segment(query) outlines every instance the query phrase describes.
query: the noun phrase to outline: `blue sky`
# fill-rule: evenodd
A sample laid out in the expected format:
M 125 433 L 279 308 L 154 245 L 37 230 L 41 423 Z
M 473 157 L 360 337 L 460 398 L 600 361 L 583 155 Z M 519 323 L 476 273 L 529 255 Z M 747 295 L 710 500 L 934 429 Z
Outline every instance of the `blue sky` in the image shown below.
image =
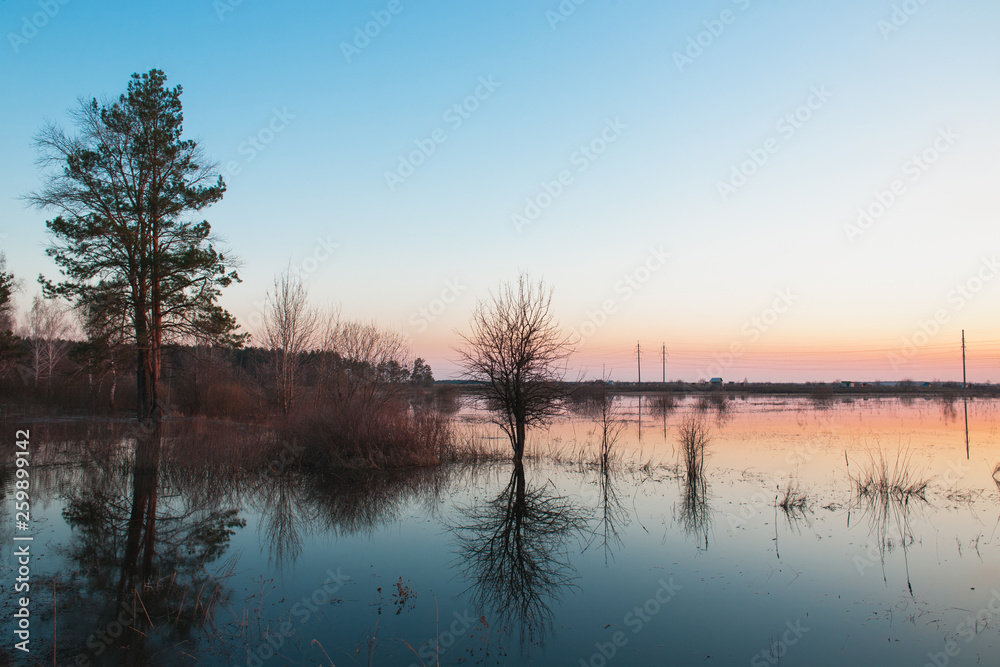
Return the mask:
M 28 283 L 20 298 L 25 305 L 39 273 L 56 273 L 44 255 L 46 213 L 25 208 L 18 196 L 39 186 L 32 138 L 46 119 L 69 126 L 68 111 L 79 97 L 119 95 L 131 74 L 159 67 L 184 88 L 185 130 L 226 173 L 228 193 L 206 216 L 242 262 L 243 283 L 227 291 L 223 302 L 252 332 L 255 309 L 276 274 L 289 265 L 303 269 L 314 301 L 340 303 L 345 316 L 377 320 L 409 334 L 414 353 L 429 359 L 439 377 L 454 373 L 452 347 L 479 297 L 525 270 L 555 286 L 555 310 L 564 327 L 585 334 L 575 367 L 597 375 L 605 362 L 619 380 L 635 377 L 634 346 L 671 348 L 667 377 L 694 379 L 703 376 L 797 379 L 955 377 L 954 351 L 961 328 L 969 330 L 973 378 L 1000 380 L 996 310 L 1000 281 L 987 278 L 998 244 L 997 213 L 1000 5 L 987 1 L 912 2 L 582 2 L 259 2 L 50 3 L 7 0 L 0 4 L 0 66 L 8 100 L 0 130 L 0 229 L 9 267 Z M 865 229 L 856 226 L 859 208 L 877 212 L 896 181 L 898 195 Z M 391 189 L 385 173 L 398 172 L 401 159 L 421 164 Z M 979 289 L 960 300 L 954 290 L 979 277 Z M 659 376 L 661 361 L 650 354 L 645 376 Z M 533 212 L 538 216 L 519 228 L 512 216 Z M 926 151 L 933 164 L 912 162 Z M 927 325 L 943 309 L 938 328 Z

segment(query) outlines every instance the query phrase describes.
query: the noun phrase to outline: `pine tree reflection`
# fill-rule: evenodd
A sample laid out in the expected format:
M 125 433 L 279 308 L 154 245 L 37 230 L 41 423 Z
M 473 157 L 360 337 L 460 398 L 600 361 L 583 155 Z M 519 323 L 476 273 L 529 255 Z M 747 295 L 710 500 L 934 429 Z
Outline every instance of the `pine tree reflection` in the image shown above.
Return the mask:
M 64 554 L 76 567 L 60 575 L 59 621 L 60 653 L 67 653 L 71 662 L 82 656 L 93 664 L 156 664 L 170 647 L 191 654 L 202 632 L 211 626 L 214 611 L 230 598 L 224 582 L 235 561 L 211 569 L 207 568 L 225 552 L 235 528 L 245 525 L 235 509 L 191 502 L 197 496 L 165 485 L 161 473 L 161 435 L 157 432 L 137 438 L 133 457 L 123 456 L 85 471 L 89 478 L 69 492 L 63 515 L 73 532 Z

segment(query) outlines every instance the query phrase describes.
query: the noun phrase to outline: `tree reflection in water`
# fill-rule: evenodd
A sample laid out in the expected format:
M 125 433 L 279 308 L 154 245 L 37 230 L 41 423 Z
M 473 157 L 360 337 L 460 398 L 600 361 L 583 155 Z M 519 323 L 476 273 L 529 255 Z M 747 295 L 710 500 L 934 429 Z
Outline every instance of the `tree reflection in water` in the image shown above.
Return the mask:
M 281 469 L 252 479 L 247 497 L 248 506 L 260 514 L 259 531 L 269 553 L 269 562 L 280 568 L 295 563 L 302 553 L 304 537 L 315 531 L 332 536 L 348 536 L 371 531 L 399 518 L 400 512 L 412 502 L 421 501 L 430 516 L 439 511 L 441 493 L 450 478 L 450 470 L 438 468 L 418 468 L 386 471 L 353 470 L 323 473 Z
M 713 515 L 710 500 L 711 496 L 706 474 L 701 470 L 692 475 L 688 475 L 682 478 L 680 502 L 676 509 L 676 516 L 684 532 L 690 537 L 695 539 L 701 549 L 707 550 L 709 545 L 709 535 L 713 522 Z
M 597 527 L 591 539 L 591 543 L 596 543 L 604 550 L 605 566 L 614 558 L 614 550 L 623 546 L 621 530 L 630 523 L 631 515 L 619 495 L 617 485 L 623 479 L 622 469 L 612 465 L 599 465 L 597 470 L 599 492 L 597 518 Z
M 588 520 L 586 513 L 566 498 L 555 494 L 551 483 L 528 489 L 523 466 L 515 466 L 507 484 L 498 496 L 488 502 L 462 510 L 461 523 L 454 527 L 461 575 L 471 583 L 469 590 L 474 604 L 479 607 L 492 623 L 506 628 L 509 633 L 517 632 L 522 648 L 527 642 L 542 643 L 551 630 L 553 620 L 552 603 L 559 601 L 577 578 L 576 570 L 569 561 L 568 544 L 574 537 L 580 542 Z
M 235 510 L 216 502 L 200 502 L 206 495 L 165 485 L 161 469 L 161 434 L 157 432 L 137 438 L 133 456 L 125 453 L 84 470 L 85 478 L 69 492 L 63 514 L 73 536 L 62 550 L 75 569 L 59 575 L 59 653 L 72 663 L 80 655 L 94 664 L 156 664 L 175 654 L 194 655 L 200 638 L 211 632 L 213 612 L 230 598 L 224 582 L 236 561 L 207 569 L 224 553 L 235 530 L 245 524 Z

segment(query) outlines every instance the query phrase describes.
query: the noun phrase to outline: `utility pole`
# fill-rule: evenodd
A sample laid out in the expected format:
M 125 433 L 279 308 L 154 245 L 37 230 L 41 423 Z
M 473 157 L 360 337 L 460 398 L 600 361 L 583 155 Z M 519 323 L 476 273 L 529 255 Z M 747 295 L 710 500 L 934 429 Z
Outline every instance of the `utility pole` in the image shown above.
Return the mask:
M 962 333 L 962 347 L 963 369 L 963 398 L 965 417 L 965 429 L 967 453 L 967 461 L 970 457 L 969 439 L 968 418 L 967 395 L 966 351 L 965 332 L 963 328 Z
M 637 341 L 637 367 L 638 387 L 637 385 L 638 393 L 638 439 L 641 443 L 641 430 L 642 414 L 641 410 L 642 404 L 641 381 L 641 349 L 639 341 Z
M 641 351 L 640 344 L 637 340 L 637 369 L 638 383 L 641 387 Z
M 666 359 L 666 348 L 664 342 L 662 349 L 662 354 L 663 372 L 662 381 L 665 386 L 666 383 L 665 369 Z

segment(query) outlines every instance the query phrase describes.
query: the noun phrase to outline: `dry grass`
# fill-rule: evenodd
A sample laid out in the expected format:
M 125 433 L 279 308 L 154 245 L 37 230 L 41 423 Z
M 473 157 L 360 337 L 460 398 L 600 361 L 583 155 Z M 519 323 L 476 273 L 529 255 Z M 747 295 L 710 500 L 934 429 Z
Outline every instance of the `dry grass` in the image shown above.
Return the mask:
M 877 500 L 891 500 L 905 502 L 913 498 L 924 499 L 930 480 L 917 474 L 909 451 L 901 448 L 897 451 L 895 459 L 892 464 L 881 449 L 876 453 L 869 451 L 869 463 L 862 470 L 858 477 L 852 479 L 855 490 L 859 496 L 873 498 Z
M 511 457 L 511 451 L 507 437 L 491 436 L 482 425 L 474 424 L 457 424 L 453 426 L 451 446 L 446 450 L 443 462 L 468 464 L 472 465 L 508 461 Z
M 811 503 L 807 493 L 801 489 L 797 481 L 789 480 L 784 495 L 778 503 L 778 507 L 782 509 L 787 514 L 797 513 L 807 511 Z
M 656 414 L 668 414 L 676 408 L 676 400 L 673 393 L 667 392 L 653 396 L 649 403 L 653 412 Z
M 453 456 L 452 424 L 449 418 L 434 411 L 388 409 L 375 413 L 346 409 L 306 415 L 291 422 L 283 431 L 286 439 L 302 445 L 301 462 L 308 467 L 331 468 L 358 467 L 384 468 L 437 465 Z
M 703 419 L 690 415 L 680 426 L 681 447 L 680 452 L 680 464 L 686 478 L 689 482 L 699 480 L 704 477 L 706 449 L 709 442 L 709 430 Z

